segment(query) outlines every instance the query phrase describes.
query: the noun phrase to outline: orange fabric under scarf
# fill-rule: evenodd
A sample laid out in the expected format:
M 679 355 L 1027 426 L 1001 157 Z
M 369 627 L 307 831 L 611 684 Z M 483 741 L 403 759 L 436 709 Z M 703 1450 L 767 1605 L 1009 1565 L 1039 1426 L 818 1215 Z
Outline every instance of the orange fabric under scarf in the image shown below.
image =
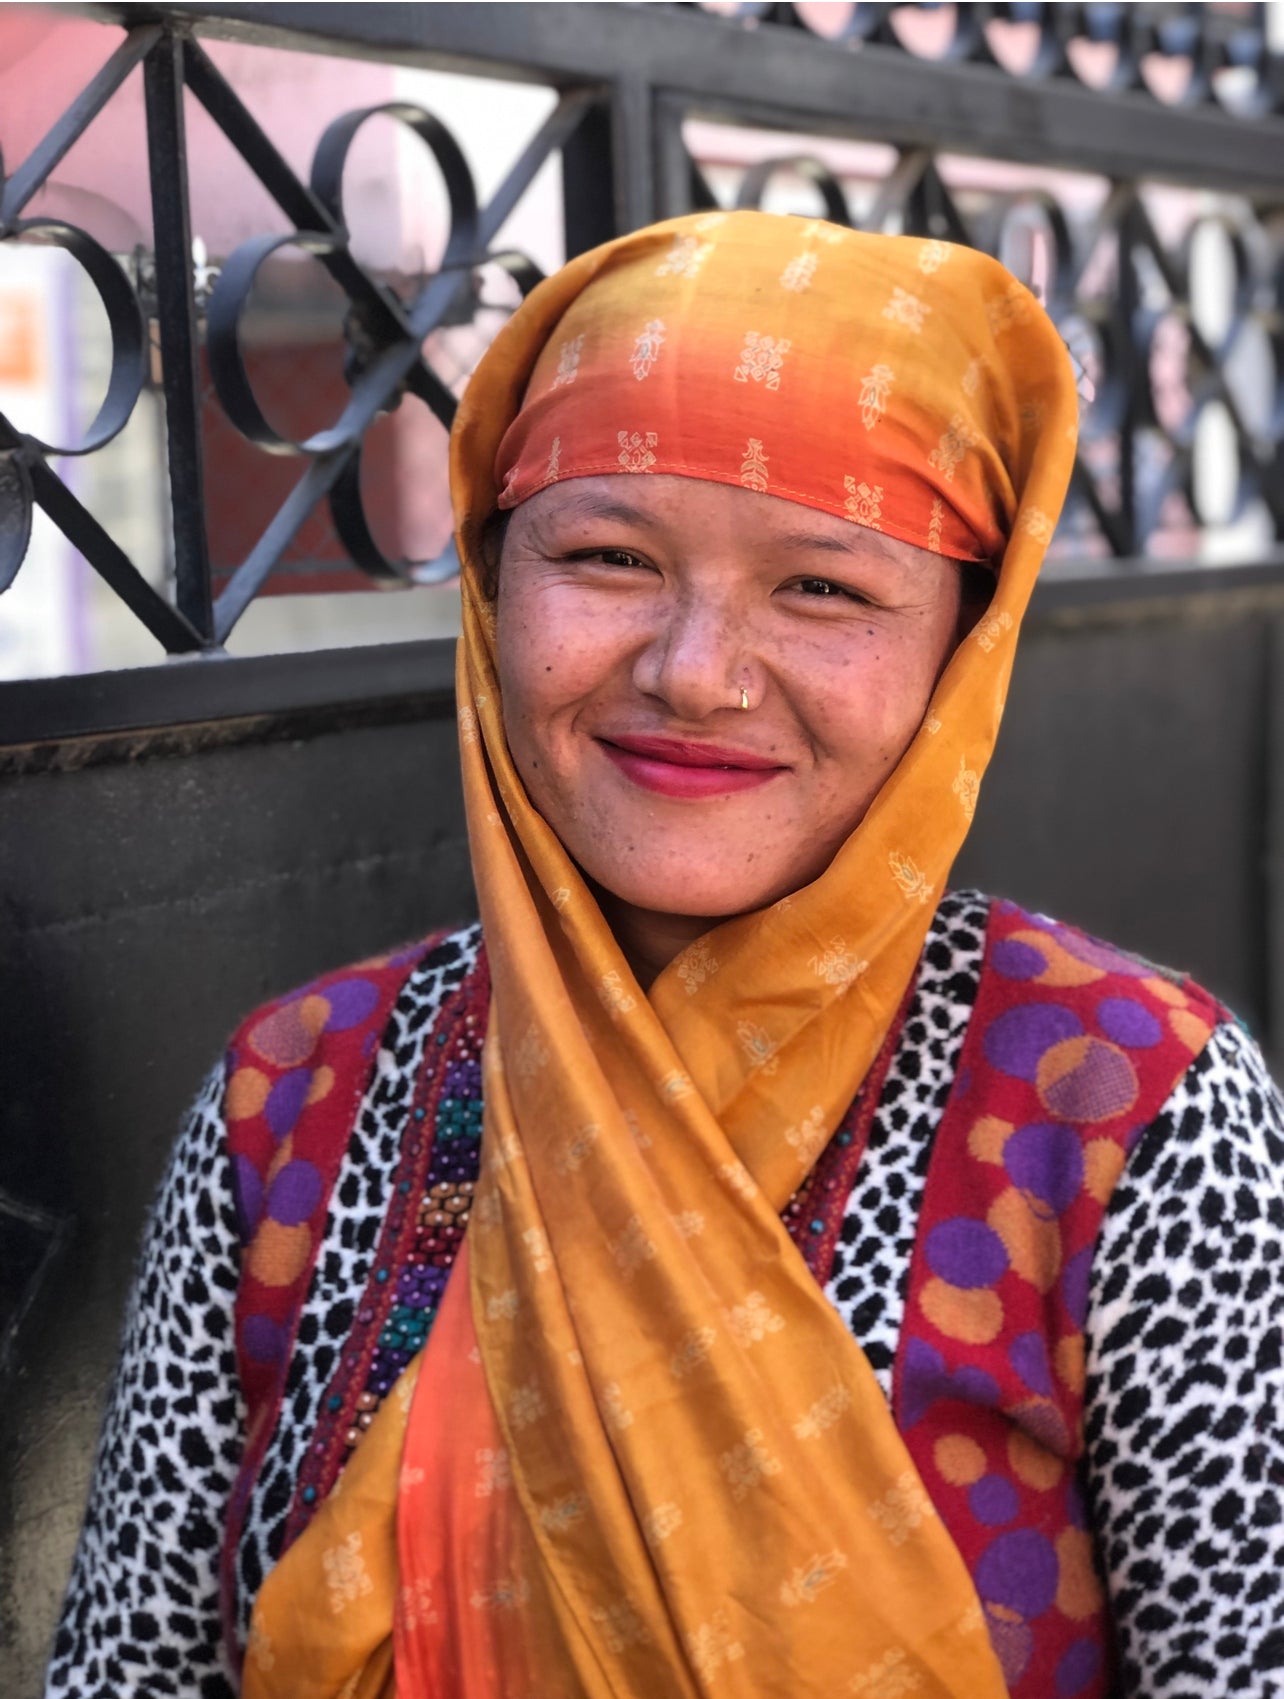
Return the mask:
M 495 992 L 485 1066 L 483 1171 L 466 1248 L 425 1351 L 388 1398 L 334 1494 L 258 1595 L 243 1692 L 303 1699 L 609 1699 L 807 1699 L 839 1693 L 994 1699 L 1004 1691 L 969 1575 L 934 1514 L 866 1360 L 789 1241 L 778 1215 L 853 1098 L 914 970 L 936 897 L 969 824 L 1006 695 L 1016 633 L 1069 479 L 1078 406 L 1068 357 L 1035 300 L 993 261 L 962 248 L 744 213 L 691 217 L 639 232 L 575 260 L 533 294 L 501 334 L 471 382 L 452 439 L 452 475 L 465 579 L 458 708 L 470 835 Z M 511 504 L 560 476 L 677 471 L 798 499 L 944 553 L 999 563 L 994 603 L 944 671 L 920 731 L 860 825 L 819 880 L 769 909 L 722 923 L 641 991 L 578 870 L 526 796 L 506 746 L 478 533 L 500 497 Z

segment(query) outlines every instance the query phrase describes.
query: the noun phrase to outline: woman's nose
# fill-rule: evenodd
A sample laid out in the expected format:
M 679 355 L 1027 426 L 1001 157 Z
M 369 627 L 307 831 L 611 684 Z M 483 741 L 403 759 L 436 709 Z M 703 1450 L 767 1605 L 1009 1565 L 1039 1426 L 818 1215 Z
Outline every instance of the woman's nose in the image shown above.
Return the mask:
M 674 606 L 662 626 L 636 658 L 633 677 L 636 688 L 663 701 L 673 716 L 693 722 L 740 703 L 742 686 L 748 684 L 752 669 L 745 620 L 726 605 L 691 600 Z

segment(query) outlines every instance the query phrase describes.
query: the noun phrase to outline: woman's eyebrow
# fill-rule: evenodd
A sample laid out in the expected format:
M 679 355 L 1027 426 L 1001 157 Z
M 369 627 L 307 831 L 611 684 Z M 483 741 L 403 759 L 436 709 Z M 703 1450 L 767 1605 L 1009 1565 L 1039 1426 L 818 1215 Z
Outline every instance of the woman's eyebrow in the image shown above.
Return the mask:
M 872 555 L 881 560 L 894 560 L 891 551 L 881 544 L 876 534 L 866 528 L 853 525 L 853 534 L 850 538 L 829 532 L 824 533 L 803 529 L 768 534 L 765 540 L 772 550 L 823 552 L 857 558 L 867 558 Z
M 626 502 L 604 498 L 585 496 L 566 502 L 558 513 L 559 518 L 605 519 L 651 527 L 661 522 L 655 516 Z
M 772 547 L 796 550 L 818 550 L 842 554 L 853 554 L 859 552 L 854 540 L 850 542 L 844 538 L 827 533 L 823 534 L 804 530 L 796 530 L 771 534 L 769 540 Z

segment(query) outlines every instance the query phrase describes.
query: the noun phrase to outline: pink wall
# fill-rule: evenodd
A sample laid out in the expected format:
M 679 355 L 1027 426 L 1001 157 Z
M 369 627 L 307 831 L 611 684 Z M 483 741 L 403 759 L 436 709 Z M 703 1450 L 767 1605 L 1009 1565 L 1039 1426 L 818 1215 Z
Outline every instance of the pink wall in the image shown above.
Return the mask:
M 328 120 L 340 112 L 392 99 L 396 74 L 394 67 L 211 41 L 208 52 L 290 164 L 305 178 L 315 143 Z M 151 242 L 142 75 L 137 69 L 57 167 L 52 183 L 26 209 L 27 215 L 61 216 L 79 224 L 117 252 Z M 20 6 L 0 7 L 0 104 L 6 168 L 12 172 L 123 38 L 123 30 L 88 20 Z M 248 236 L 287 228 L 282 214 L 191 95 L 186 101 L 193 226 L 212 254 L 224 253 Z M 396 226 L 399 215 L 392 127 L 379 124 L 361 144 L 348 185 L 349 197 L 363 208 L 363 221 Z

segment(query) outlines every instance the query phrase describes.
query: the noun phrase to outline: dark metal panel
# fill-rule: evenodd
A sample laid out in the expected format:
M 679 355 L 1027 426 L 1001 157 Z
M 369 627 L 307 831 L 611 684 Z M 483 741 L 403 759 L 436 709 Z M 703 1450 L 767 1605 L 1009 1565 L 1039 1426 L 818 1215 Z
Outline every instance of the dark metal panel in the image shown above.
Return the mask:
M 52 1217 L 63 1227 L 63 1246 L 38 1289 L 10 1294 L 29 1305 L 0 1398 L 0 1688 L 7 1699 L 34 1699 L 77 1531 L 99 1418 L 142 1218 L 182 1112 L 235 1022 L 263 999 L 324 970 L 472 915 L 473 903 L 457 776 L 453 713 L 446 707 L 402 724 L 335 729 L 320 736 L 134 759 L 0 782 L 5 874 L 0 913 L 0 1006 L 5 1012 L 5 1089 L 0 1141 L 0 1192 L 19 1203 L 28 1221 Z M 38 1256 L 13 1274 L 38 1275 Z
M 54 679 L 0 683 L 0 751 L 79 737 L 232 718 L 291 715 L 323 710 L 340 713 L 356 705 L 419 698 L 454 713 L 454 641 L 433 640 L 290 655 L 240 658 L 210 655 L 171 661 L 155 667 Z
M 1269 965 L 1264 825 L 1268 796 L 1284 789 L 1284 774 L 1269 765 L 1265 728 L 1271 621 L 1258 615 L 1238 616 L 1211 601 L 1169 604 L 1168 619 L 1127 617 L 1083 623 L 1036 621 L 1021 642 L 996 755 L 984 783 L 974 828 L 956 866 L 954 883 L 975 883 L 1044 910 L 1154 959 L 1194 973 L 1269 1042 Z
M 919 60 L 899 49 L 878 44 L 842 45 L 768 24 L 748 31 L 690 9 L 608 3 L 475 5 L 444 2 L 435 4 L 217 4 L 200 8 L 202 31 L 301 49 L 391 60 L 564 85 L 613 79 L 625 68 L 644 69 L 651 84 L 686 93 L 702 112 L 792 128 L 849 127 L 857 117 L 864 134 L 902 143 L 1115 174 L 1125 161 L 1129 173 L 1276 196 L 1284 184 L 1284 149 L 1265 145 L 1260 130 L 1218 111 L 1165 106 L 1141 92 L 1103 97 L 1069 80 L 1020 80 L 991 66 Z M 187 8 L 120 5 L 92 8 L 118 21 L 192 18 Z
M 1211 566 L 1195 562 L 1158 565 L 1139 560 L 1111 560 L 1108 570 L 1094 569 L 1075 572 L 1074 576 L 1045 576 L 1036 586 L 1030 609 L 1034 617 L 1075 609 L 1117 609 L 1124 604 L 1151 605 L 1157 610 L 1172 610 L 1172 603 L 1192 597 L 1224 601 L 1247 598 L 1253 606 L 1268 607 L 1284 590 L 1284 551 L 1263 561 L 1234 567 Z

